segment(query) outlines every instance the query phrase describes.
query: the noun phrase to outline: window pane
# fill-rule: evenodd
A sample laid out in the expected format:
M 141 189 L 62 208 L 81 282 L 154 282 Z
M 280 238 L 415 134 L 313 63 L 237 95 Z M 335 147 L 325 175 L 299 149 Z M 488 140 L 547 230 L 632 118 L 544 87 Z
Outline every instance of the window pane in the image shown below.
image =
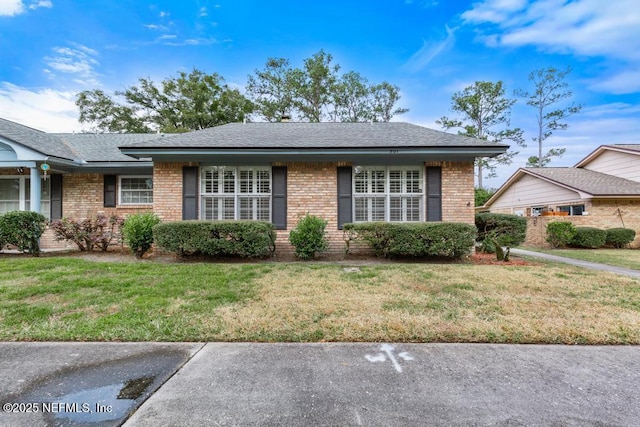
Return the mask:
M 243 170 L 245 171 L 240 171 L 240 193 L 253 193 L 253 171 L 247 170 Z
M 270 194 L 270 172 L 263 170 L 261 171 L 257 171 L 257 193 L 266 194 Z
M 422 181 L 419 176 L 421 175 L 419 170 L 406 170 L 406 193 L 422 193 Z
M 368 186 L 367 185 L 369 177 L 369 170 L 365 170 L 355 174 L 355 192 L 358 193 L 367 193 Z
M 402 193 L 403 191 L 402 180 L 402 171 L 398 170 L 392 170 L 389 172 L 390 186 L 390 193 Z
M 12 211 L 19 210 L 20 206 L 20 179 L 0 179 L 0 213 L 4 213 Z
M 151 177 L 144 177 L 128 178 L 124 177 L 120 179 L 120 191 L 121 197 L 120 199 L 122 204 L 149 204 L 153 203 L 153 181 Z
M 235 193 L 235 176 L 236 178 L 235 170 L 225 170 L 224 173 L 224 177 L 223 192 L 226 194 L 230 194 Z
M 372 171 L 371 193 L 385 193 L 385 171 L 381 170 Z
M 217 193 L 218 191 L 218 182 L 219 176 L 217 170 L 203 170 L 202 175 L 202 182 L 201 189 L 202 193 L 206 194 Z

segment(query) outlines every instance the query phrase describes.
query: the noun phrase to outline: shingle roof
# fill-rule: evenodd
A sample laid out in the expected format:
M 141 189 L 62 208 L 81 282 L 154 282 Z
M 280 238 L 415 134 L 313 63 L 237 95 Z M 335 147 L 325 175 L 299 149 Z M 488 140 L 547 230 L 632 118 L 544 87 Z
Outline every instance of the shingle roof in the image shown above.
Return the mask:
M 188 133 L 167 135 L 163 137 L 144 142 L 124 145 L 121 147 L 134 148 L 231 148 L 237 149 L 250 148 L 290 148 L 295 149 L 320 148 L 425 147 L 508 147 L 504 145 L 435 130 L 407 123 L 328 123 L 233 123 Z
M 36 151 L 45 155 L 57 157 L 64 159 L 73 160 L 79 157 L 61 140 L 55 136 L 8 120 L 0 118 L 0 136 L 31 149 Z
M 138 161 L 135 159 L 121 153 L 118 147 L 122 145 L 133 144 L 153 139 L 158 138 L 158 134 L 97 134 L 79 133 L 77 134 L 50 134 L 61 140 L 75 152 L 79 158 L 89 162 L 120 161 Z
M 640 152 L 640 144 L 614 144 L 612 145 L 608 145 L 607 147 L 617 148 L 624 149 L 632 151 L 636 151 Z
M 619 196 L 640 195 L 640 183 L 614 176 L 581 168 L 564 167 L 558 168 L 548 167 L 550 168 L 525 168 L 522 170 L 535 176 L 542 177 L 552 181 L 595 196 Z

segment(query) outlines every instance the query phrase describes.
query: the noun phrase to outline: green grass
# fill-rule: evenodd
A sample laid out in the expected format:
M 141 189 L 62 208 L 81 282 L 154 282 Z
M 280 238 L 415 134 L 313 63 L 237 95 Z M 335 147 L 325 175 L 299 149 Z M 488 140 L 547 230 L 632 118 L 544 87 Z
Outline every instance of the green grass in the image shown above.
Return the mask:
M 108 263 L 87 261 L 66 257 L 49 257 L 38 259 L 11 258 L 0 260 L 0 338 L 6 340 L 77 340 L 138 341 L 143 340 L 188 341 L 201 336 L 204 326 L 216 321 L 211 311 L 221 305 L 238 302 L 251 297 L 254 293 L 253 278 L 269 270 L 271 266 L 199 264 Z
M 560 256 L 582 260 L 638 270 L 640 270 L 640 249 L 544 249 L 527 247 L 522 249 L 524 249 Z
M 11 341 L 287 341 L 495 342 L 509 343 L 640 344 L 640 280 L 553 263 L 525 266 L 411 263 L 384 263 L 359 266 L 360 272 L 346 272 L 342 263 L 224 263 L 98 262 L 72 257 L 0 257 L 0 340 Z

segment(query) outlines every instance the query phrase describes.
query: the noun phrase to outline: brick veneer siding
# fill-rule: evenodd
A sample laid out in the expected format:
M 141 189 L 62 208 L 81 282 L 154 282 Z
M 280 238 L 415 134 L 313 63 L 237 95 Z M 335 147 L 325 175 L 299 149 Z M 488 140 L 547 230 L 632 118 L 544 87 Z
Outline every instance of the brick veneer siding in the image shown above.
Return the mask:
M 593 227 L 601 229 L 605 229 L 623 227 L 632 229 L 636 231 L 636 238 L 630 247 L 640 248 L 640 200 L 619 200 L 597 199 L 592 201 L 585 203 L 585 208 L 589 215 L 583 216 L 549 216 L 527 217 L 527 236 L 525 244 L 536 247 L 548 247 L 546 240 L 546 227 L 549 222 L 558 221 L 567 221 L 571 222 L 578 227 Z
M 153 178 L 154 186 L 154 199 L 153 210 L 160 218 L 164 222 L 178 221 L 182 220 L 183 171 L 183 167 L 188 166 L 198 166 L 198 163 L 175 162 L 159 162 L 154 164 Z
M 338 230 L 337 217 L 337 166 L 350 166 L 350 163 L 276 163 L 275 166 L 287 166 L 287 230 L 278 230 L 276 245 L 279 253 L 292 253 L 294 249 L 288 242 L 289 232 L 296 227 L 298 221 L 308 213 L 322 218 L 328 221 L 326 231 L 329 242 L 328 254 L 344 253 L 345 246 L 342 230 Z
M 84 174 L 65 174 L 63 177 L 63 194 L 62 209 L 63 217 L 69 218 L 77 220 L 94 217 L 98 214 L 104 214 L 108 216 L 115 215 L 126 217 L 132 214 L 152 211 L 152 206 L 148 205 L 118 205 L 115 207 L 104 207 L 104 175 L 93 173 L 86 173 Z M 44 249 L 59 248 L 76 248 L 73 244 L 70 245 L 64 242 L 56 242 L 51 231 L 47 229 L 41 240 L 41 247 Z
M 425 166 L 440 166 L 442 169 L 442 220 L 446 222 L 461 222 L 471 224 L 475 224 L 474 191 L 474 167 L 473 162 L 427 162 Z
M 337 228 L 337 167 L 342 166 L 350 166 L 350 163 L 310 163 L 288 162 L 274 164 L 274 166 L 287 166 L 287 230 L 278 230 L 277 246 L 279 254 L 293 253 L 293 248 L 288 241 L 289 231 L 295 227 L 299 219 L 307 213 L 321 217 L 329 222 L 326 229 L 330 243 L 329 254 L 343 254 L 345 247 L 343 231 Z M 63 203 L 63 213 L 65 217 L 82 218 L 94 216 L 99 213 L 125 215 L 152 210 L 150 206 L 140 206 L 107 208 L 103 207 L 103 193 L 104 177 L 99 174 L 69 174 L 64 176 Z M 442 167 L 442 221 L 474 223 L 474 182 L 472 162 L 429 162 L 424 165 Z M 165 222 L 182 220 L 182 167 L 187 166 L 198 166 L 198 163 L 176 162 L 156 162 L 153 169 L 154 195 L 153 211 Z M 43 247 L 64 247 L 64 242 L 54 242 L 49 232 L 43 238 Z

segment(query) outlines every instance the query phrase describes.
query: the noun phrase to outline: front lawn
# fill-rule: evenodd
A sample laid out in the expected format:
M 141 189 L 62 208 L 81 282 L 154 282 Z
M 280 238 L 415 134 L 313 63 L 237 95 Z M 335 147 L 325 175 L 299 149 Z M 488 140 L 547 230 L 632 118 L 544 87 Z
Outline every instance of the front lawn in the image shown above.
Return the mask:
M 638 270 L 640 270 L 640 249 L 549 249 L 531 248 L 527 247 L 522 249 L 524 249 L 560 256 L 577 259 L 585 261 L 594 262 Z
M 289 341 L 484 342 L 594 344 L 640 344 L 640 281 L 630 278 L 555 264 L 523 266 L 411 263 L 387 263 L 356 266 L 358 271 L 345 270 L 345 265 L 334 263 L 206 263 L 96 262 L 71 257 L 30 258 L 0 258 L 0 340 L 157 341 Z

